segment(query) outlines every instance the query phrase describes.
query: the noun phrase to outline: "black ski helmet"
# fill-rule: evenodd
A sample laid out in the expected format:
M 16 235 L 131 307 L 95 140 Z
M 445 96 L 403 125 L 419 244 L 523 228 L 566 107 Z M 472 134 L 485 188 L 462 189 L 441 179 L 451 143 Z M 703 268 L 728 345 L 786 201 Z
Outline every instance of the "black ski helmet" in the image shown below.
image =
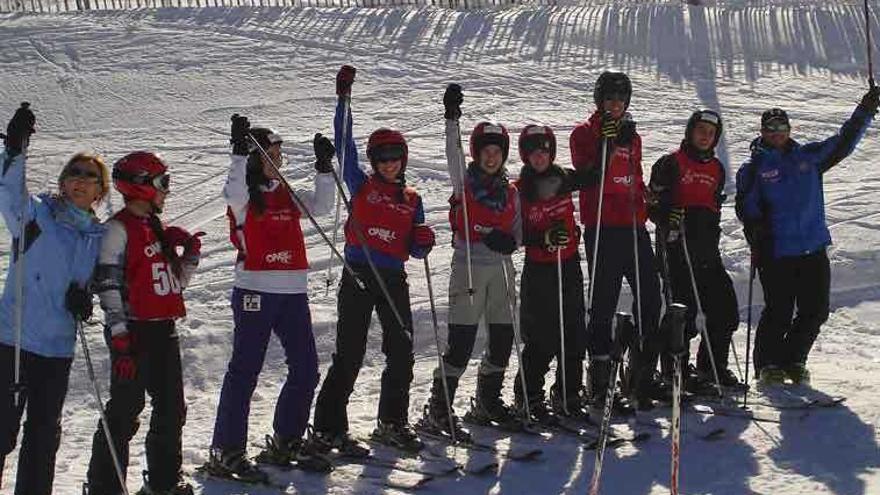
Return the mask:
M 263 149 L 266 150 L 271 146 L 275 144 L 279 144 L 283 142 L 283 140 L 281 136 L 271 128 L 255 127 L 250 129 L 250 134 Z M 249 149 L 251 152 L 260 150 L 249 139 Z
M 630 80 L 626 73 L 605 71 L 598 78 L 594 86 L 594 101 L 597 107 L 601 109 L 604 101 L 608 95 L 617 94 L 625 95 L 625 109 L 629 107 L 632 93 L 632 85 Z
M 685 132 L 685 137 L 686 143 L 691 144 L 691 137 L 694 129 L 698 122 L 705 122 L 714 125 L 716 128 L 716 135 L 711 147 L 713 150 L 717 145 L 723 131 L 723 122 L 719 113 L 712 110 L 705 109 L 694 112 L 688 120 Z

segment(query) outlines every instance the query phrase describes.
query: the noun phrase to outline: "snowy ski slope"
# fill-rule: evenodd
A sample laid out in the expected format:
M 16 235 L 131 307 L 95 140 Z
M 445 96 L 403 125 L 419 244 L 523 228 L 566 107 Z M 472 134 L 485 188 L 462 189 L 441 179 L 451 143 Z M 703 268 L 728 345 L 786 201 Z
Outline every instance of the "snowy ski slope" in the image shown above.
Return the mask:
M 5 122 L 21 100 L 30 100 L 38 117 L 38 134 L 33 137 L 28 179 L 32 191 L 53 188 L 62 163 L 77 150 L 99 150 L 111 163 L 128 151 L 144 148 L 163 152 L 174 174 L 166 217 L 188 228 L 207 230 L 201 268 L 186 294 L 189 316 L 182 324 L 188 419 L 184 432 L 184 464 L 189 471 L 206 459 L 222 377 L 231 351 L 231 311 L 228 303 L 235 255 L 228 241 L 221 190 L 227 167 L 229 115 L 237 111 L 284 134 L 288 178 L 307 184 L 311 176 L 311 135 L 332 132 L 335 71 L 346 62 L 359 68 L 351 105 L 359 144 L 375 127 L 390 126 L 402 130 L 410 142 L 409 181 L 423 193 L 428 221 L 438 230 L 438 245 L 431 256 L 441 324 L 445 328 L 450 232 L 446 221 L 448 185 L 443 154 L 442 90 L 452 81 L 465 87 L 463 130 L 483 119 L 500 120 L 516 132 L 526 123 L 545 123 L 557 130 L 560 163 L 569 165 L 567 135 L 592 109 L 592 83 L 603 69 L 626 70 L 636 86 L 631 109 L 643 136 L 645 172 L 661 154 L 677 145 L 690 112 L 701 106 L 721 109 L 727 124 L 720 154 L 734 171 L 745 158 L 762 110 L 776 105 L 790 110 L 796 139 L 811 140 L 830 136 L 849 114 L 865 88 L 864 22 L 859 2 L 835 3 L 805 0 L 767 7 L 767 2 L 734 2 L 691 8 L 674 2 L 607 2 L 590 6 L 526 7 L 471 11 L 418 8 L 405 9 L 225 8 L 118 11 L 40 15 L 0 14 L 0 118 Z M 850 397 L 844 407 L 810 413 L 761 411 L 783 420 L 778 424 L 686 416 L 681 491 L 690 494 L 880 494 L 880 452 L 878 446 L 880 347 L 880 235 L 878 133 L 873 127 L 856 152 L 826 177 L 827 215 L 832 231 L 833 311 L 810 360 L 817 389 Z M 543 443 L 543 463 L 503 462 L 497 476 L 436 479 L 422 489 L 434 493 L 584 493 L 592 471 L 593 457 L 570 438 L 558 436 Z M 84 479 L 97 417 L 82 359 L 77 356 L 64 415 L 64 434 L 57 467 L 56 494 L 77 494 Z M 668 441 L 656 431 L 649 443 L 610 452 L 605 461 L 603 493 L 648 495 L 668 492 Z M 417 362 L 410 414 L 419 417 L 436 360 L 422 263 L 408 264 L 416 329 Z M 304 224 L 313 269 L 309 291 L 323 374 L 334 346 L 335 297 L 324 295 L 328 251 L 312 228 Z M 278 477 L 289 484 L 287 493 L 376 493 L 386 490 L 360 474 L 383 476 L 384 469 L 346 467 L 325 478 L 294 472 Z M 373 332 L 361 377 L 349 409 L 354 431 L 363 436 L 372 430 L 382 363 L 377 332 Z M 285 371 L 280 346 L 272 343 L 252 409 L 250 440 L 257 443 L 271 428 L 271 410 Z M 722 250 L 745 316 L 749 253 L 732 208 L 724 207 Z M 139 489 L 147 412 L 133 445 L 128 489 Z M 726 438 L 708 443 L 687 435 L 704 421 L 727 428 Z M 99 326 L 87 329 L 100 374 L 110 373 Z M 196 493 L 217 494 L 278 492 L 209 482 Z M 457 408 L 463 412 L 474 385 L 474 367 L 465 375 Z M 16 457 L 8 458 L 2 493 L 11 493 Z M 8 264 L 8 232 L 0 232 L 0 266 Z M 459 460 L 477 462 L 488 454 L 458 451 Z M 735 338 L 740 357 L 745 354 L 745 323 Z M 515 175 L 521 165 L 513 152 L 508 168 Z M 114 194 L 110 208 L 119 208 L 122 199 Z M 320 219 L 328 227 L 333 215 Z

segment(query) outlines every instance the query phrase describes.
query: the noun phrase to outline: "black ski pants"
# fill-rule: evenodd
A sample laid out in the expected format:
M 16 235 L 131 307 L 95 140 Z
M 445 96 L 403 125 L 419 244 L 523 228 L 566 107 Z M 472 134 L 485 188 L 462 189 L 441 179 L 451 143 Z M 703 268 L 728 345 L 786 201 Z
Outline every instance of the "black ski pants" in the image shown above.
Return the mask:
M 712 248 L 694 249 L 700 243 L 690 242 L 688 247 L 701 306 L 705 316 L 705 324 L 715 362 L 720 371 L 727 369 L 732 337 L 739 324 L 739 314 L 737 298 L 732 281 L 725 268 L 717 244 Z M 673 301 L 687 306 L 686 338 L 690 341 L 700 333 L 696 320 L 698 312 L 692 281 L 681 242 L 667 243 L 669 271 Z M 698 370 L 711 376 L 712 368 L 708 346 L 701 335 L 701 344 L 698 351 L 696 365 Z M 671 370 L 671 358 L 667 355 L 664 360 L 664 369 Z
M 557 390 L 562 390 L 561 361 L 562 351 L 559 327 L 559 294 L 562 293 L 566 386 L 567 397 L 576 398 L 583 383 L 583 365 L 587 344 L 586 313 L 584 295 L 584 282 L 579 255 L 562 261 L 562 283 L 560 288 L 557 263 L 542 263 L 526 260 L 521 279 L 521 294 L 520 317 L 524 345 L 522 365 L 526 379 L 527 396 L 531 402 L 543 399 L 545 376 L 553 359 L 557 359 L 555 386 Z M 517 397 L 522 397 L 521 380 L 516 380 L 514 388 Z
M 110 398 L 105 407 L 105 412 L 113 442 L 124 474 L 129 463 L 129 442 L 140 427 L 139 416 L 145 406 L 145 393 L 150 394 L 152 409 L 150 428 L 146 436 L 147 480 L 154 491 L 168 490 L 176 484 L 179 478 L 182 459 L 181 435 L 186 415 L 186 408 L 183 391 L 179 340 L 172 320 L 155 321 L 128 321 L 128 331 L 132 338 L 136 369 L 135 380 L 126 380 L 111 376 Z M 92 454 L 87 476 L 91 495 L 115 495 L 120 493 L 120 487 L 100 419 L 93 439 Z
M 794 364 L 804 364 L 823 324 L 829 315 L 830 267 L 825 248 L 812 254 L 768 260 L 759 266 L 759 275 L 763 289 L 765 305 L 756 331 L 754 363 L 756 372 L 766 366 L 785 367 Z
M 408 422 L 409 390 L 413 375 L 412 318 L 407 274 L 402 270 L 392 270 L 378 269 L 394 303 L 407 328 L 401 327 L 369 267 L 357 264 L 352 266 L 359 278 L 366 286 L 365 290 L 360 289 L 349 272 L 344 270 L 338 293 L 338 321 L 336 331 L 336 347 L 332 362 L 317 399 L 314 420 L 316 430 L 331 434 L 340 434 L 348 431 L 347 405 L 363 362 L 373 309 L 377 311 L 382 329 L 382 350 L 386 358 L 386 365 L 381 377 L 381 390 L 378 408 L 378 419 L 383 422 L 402 424 Z
M 590 309 L 589 339 L 588 348 L 591 359 L 607 359 L 611 351 L 613 318 L 617 308 L 620 291 L 624 276 L 636 296 L 636 271 L 632 227 L 601 227 L 596 272 L 596 277 L 594 281 L 592 306 Z M 641 309 L 638 305 L 639 297 L 634 297 L 632 309 L 638 332 L 638 322 L 641 318 L 643 337 L 646 343 L 656 339 L 661 307 L 660 287 L 654 255 L 648 233 L 643 225 L 637 228 L 637 254 L 639 262 L 639 281 L 641 292 Z M 593 228 L 586 231 L 584 237 L 588 261 L 592 264 L 594 239 L 597 230 Z
M 23 414 L 26 408 L 27 413 L 16 475 L 15 495 L 48 495 L 52 493 L 56 455 L 61 435 L 61 414 L 67 391 L 72 358 L 55 358 L 42 356 L 21 350 L 21 380 L 24 384 L 16 408 L 13 390 L 15 361 L 13 347 L 0 344 L 0 492 L 9 493 L 3 490 L 2 474 L 5 457 L 15 448 Z

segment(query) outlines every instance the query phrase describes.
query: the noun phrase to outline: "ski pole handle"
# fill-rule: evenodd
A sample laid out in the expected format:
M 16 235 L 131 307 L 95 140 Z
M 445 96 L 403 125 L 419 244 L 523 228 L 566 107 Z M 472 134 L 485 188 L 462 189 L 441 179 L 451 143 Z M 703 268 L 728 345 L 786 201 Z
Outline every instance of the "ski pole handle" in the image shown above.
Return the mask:
M 668 310 L 670 330 L 670 337 L 669 346 L 670 352 L 674 355 L 681 355 L 686 351 L 685 340 L 685 332 L 687 307 L 680 303 L 673 303 Z

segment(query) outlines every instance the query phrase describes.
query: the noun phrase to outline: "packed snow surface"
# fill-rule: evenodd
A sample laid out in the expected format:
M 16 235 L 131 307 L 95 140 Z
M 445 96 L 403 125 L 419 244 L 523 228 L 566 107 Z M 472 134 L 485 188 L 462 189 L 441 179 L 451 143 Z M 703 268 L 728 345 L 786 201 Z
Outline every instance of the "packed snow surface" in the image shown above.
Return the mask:
M 431 257 L 441 329 L 444 335 L 450 255 L 447 199 L 451 189 L 445 169 L 441 95 L 446 84 L 460 82 L 465 92 L 463 131 L 484 119 L 501 121 L 517 133 L 526 123 L 547 123 L 557 132 L 560 164 L 570 165 L 567 135 L 592 109 L 592 83 L 603 69 L 626 70 L 636 89 L 630 109 L 643 137 L 645 173 L 660 155 L 678 145 L 689 113 L 700 107 L 720 109 L 726 121 L 720 155 L 733 172 L 746 157 L 762 111 L 775 105 L 789 110 L 796 139 L 807 141 L 830 136 L 847 117 L 866 88 L 864 19 L 860 2 L 833 5 L 807 0 L 770 6 L 763 2 L 729 2 L 700 8 L 672 2 L 604 2 L 592 6 L 528 7 L 465 11 L 430 8 L 224 8 L 117 11 L 40 15 L 0 14 L 0 118 L 7 119 L 21 101 L 30 101 L 38 117 L 38 133 L 33 137 L 27 181 L 32 191 L 54 189 L 61 164 L 77 150 L 98 150 L 111 162 L 134 149 L 159 150 L 171 166 L 174 184 L 164 217 L 187 228 L 205 230 L 202 265 L 186 295 L 189 316 L 181 323 L 188 416 L 184 432 L 184 468 L 191 472 L 207 458 L 220 386 L 231 349 L 232 321 L 229 303 L 234 258 L 220 193 L 228 165 L 228 126 L 231 113 L 246 114 L 254 124 L 274 127 L 285 137 L 286 175 L 297 184 L 308 185 L 312 176 L 311 138 L 315 132 L 332 133 L 335 71 L 344 63 L 358 67 L 352 102 L 355 132 L 362 154 L 366 135 L 380 125 L 403 130 L 411 149 L 407 178 L 423 194 L 428 222 L 438 231 L 438 244 Z M 833 312 L 810 357 L 815 389 L 849 398 L 841 407 L 808 413 L 754 407 L 762 415 L 781 419 L 781 423 L 757 423 L 738 418 L 684 416 L 682 494 L 880 494 L 880 458 L 875 425 L 880 418 L 880 264 L 879 135 L 873 127 L 855 153 L 825 177 L 827 216 L 836 243 L 831 247 Z M 439 478 L 421 489 L 433 493 L 583 493 L 593 470 L 593 455 L 567 435 L 547 438 L 499 438 L 499 446 L 537 444 L 545 450 L 540 462 L 520 463 L 501 459 L 497 475 Z M 55 493 L 77 494 L 84 479 L 97 417 L 83 360 L 77 355 L 63 418 L 64 434 L 56 471 Z M 607 452 L 602 493 L 657 494 L 669 492 L 668 432 L 656 430 L 648 442 Z M 427 396 L 436 356 L 422 263 L 409 263 L 417 358 L 410 413 L 415 420 Z M 335 295 L 325 293 L 329 252 L 313 228 L 304 223 L 311 264 L 310 299 L 323 374 L 334 346 Z M 288 485 L 286 493 L 375 493 L 395 490 L 380 486 L 389 471 L 348 465 L 325 477 L 295 471 L 274 476 Z M 749 253 L 732 207 L 724 206 L 721 249 L 739 295 L 743 323 L 735 339 L 740 360 L 745 356 Z M 382 365 L 378 328 L 374 328 L 349 413 L 354 434 L 364 437 L 373 429 Z M 272 343 L 251 410 L 250 441 L 257 444 L 271 429 L 272 408 L 286 370 L 279 345 Z M 274 490 L 195 480 L 197 494 L 278 493 Z M 133 442 L 128 489 L 137 490 L 144 465 L 143 437 L 149 417 Z M 105 395 L 109 368 L 99 326 L 87 328 Z M 473 365 L 466 373 L 456 406 L 463 413 L 475 382 Z M 723 439 L 708 442 L 688 434 L 713 426 L 727 429 Z M 6 462 L 4 493 L 11 493 L 16 455 Z M 478 462 L 489 454 L 448 451 L 461 462 Z M 514 151 L 507 168 L 516 176 L 521 165 Z M 756 282 L 755 321 L 761 305 L 760 287 Z M 319 219 L 324 227 L 332 230 L 332 215 Z M 115 194 L 107 211 L 122 205 Z M 8 248 L 2 249 L 0 261 L 8 264 Z M 630 306 L 626 290 L 620 308 Z M 515 357 L 507 378 L 515 376 Z M 650 415 L 662 419 L 667 409 Z

